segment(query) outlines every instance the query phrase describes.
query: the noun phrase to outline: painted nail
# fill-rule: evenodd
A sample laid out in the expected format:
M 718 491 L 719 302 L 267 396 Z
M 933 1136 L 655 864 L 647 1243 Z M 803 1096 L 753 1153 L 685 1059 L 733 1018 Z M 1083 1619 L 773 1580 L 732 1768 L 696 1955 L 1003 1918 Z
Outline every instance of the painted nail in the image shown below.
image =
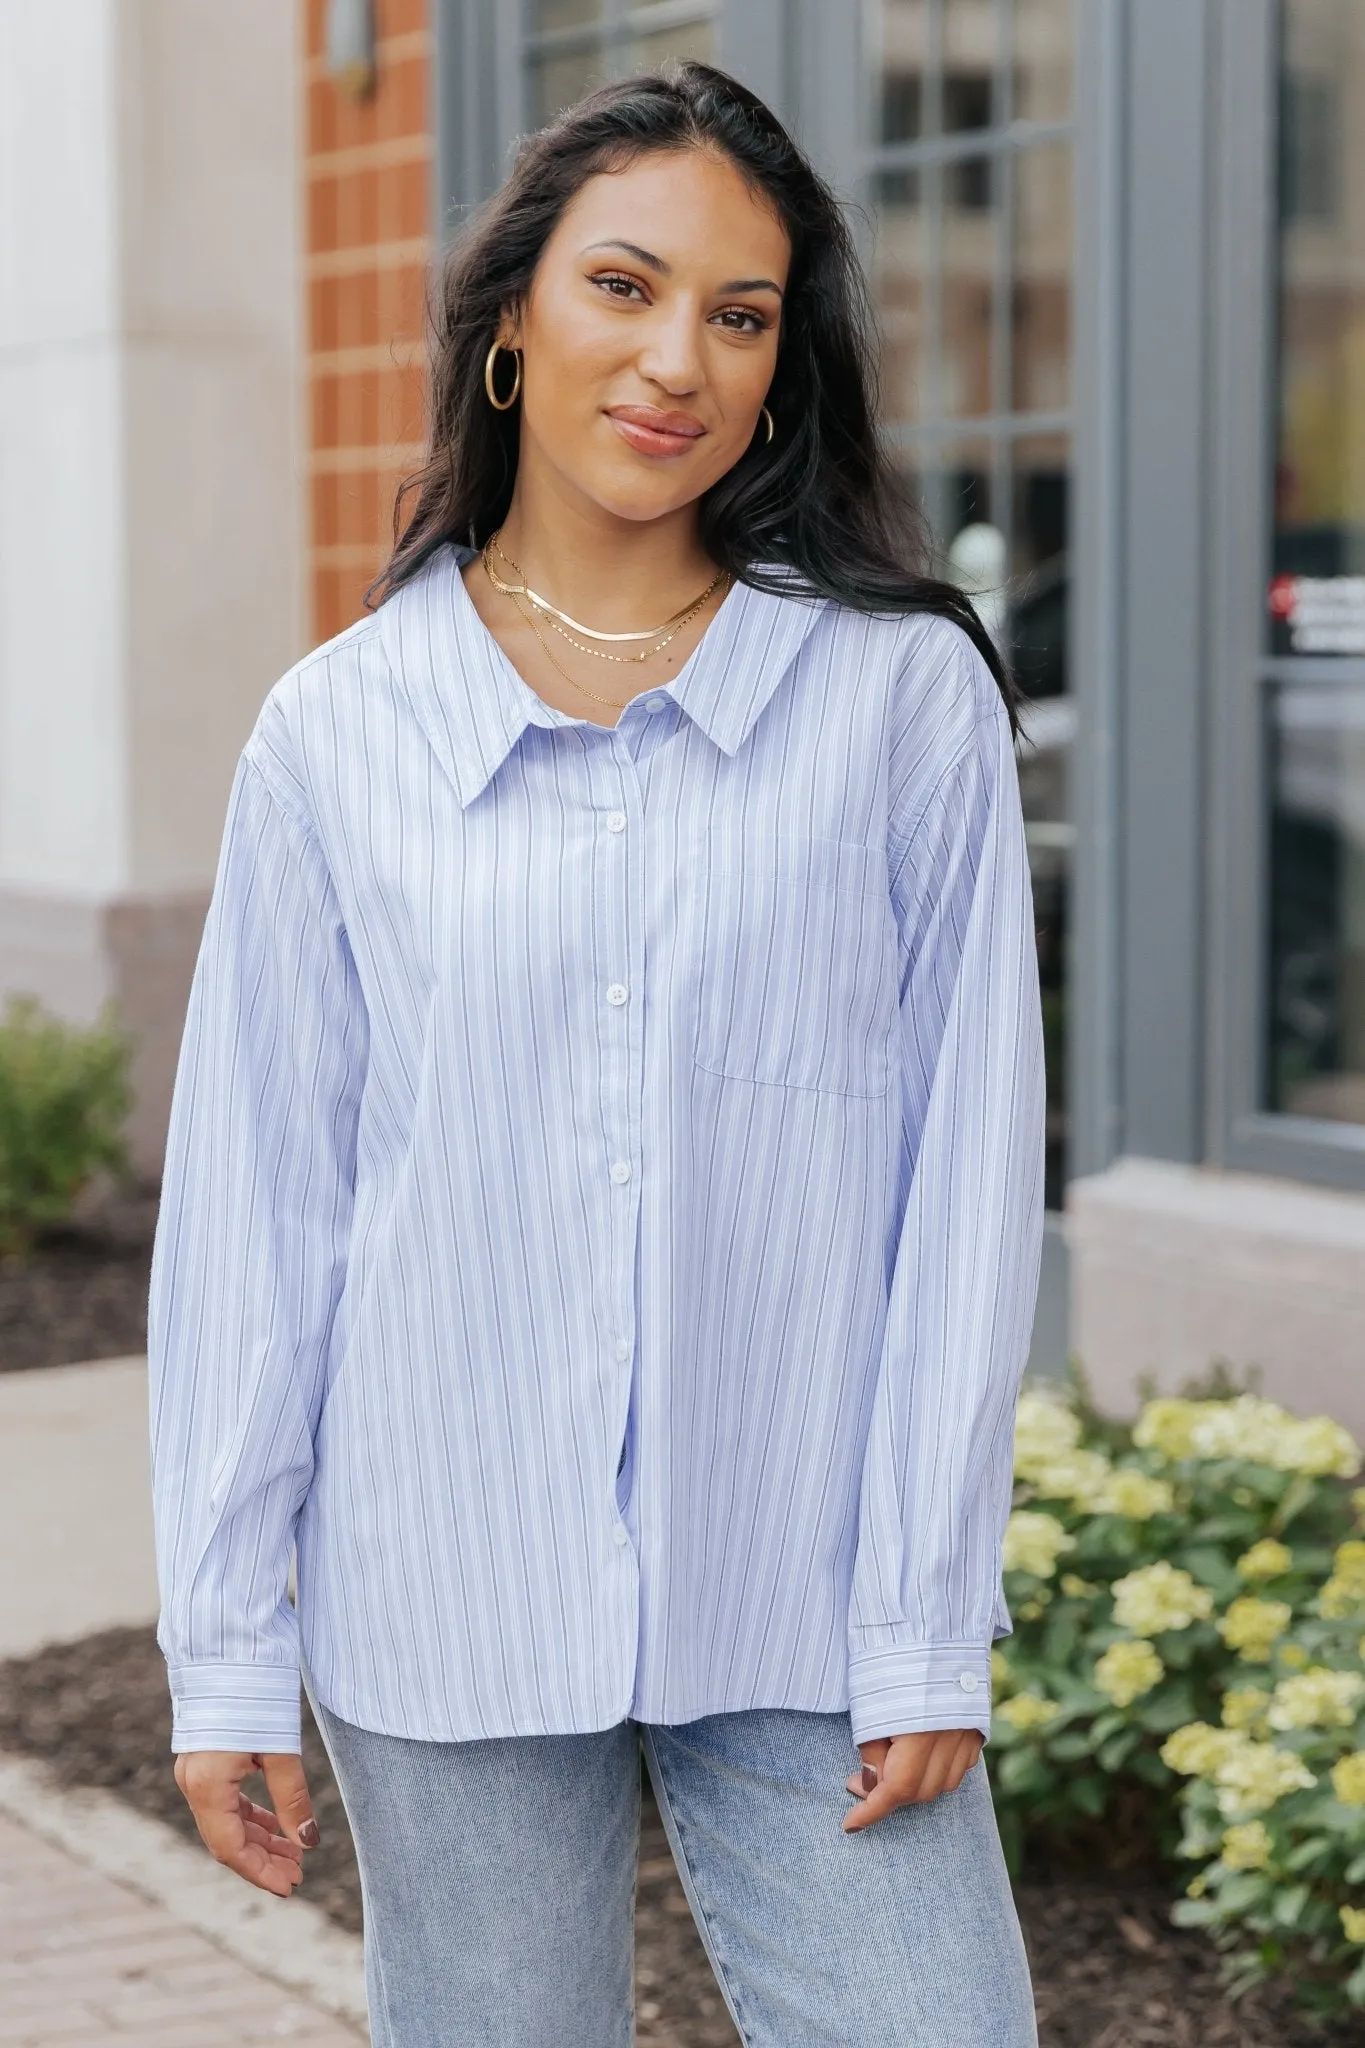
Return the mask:
M 316 1820 L 311 1817 L 299 1826 L 299 1840 L 306 1848 L 314 1848 L 320 1845 L 320 1831 Z
M 863 1764 L 862 1769 L 862 1782 L 864 1791 L 869 1792 L 876 1787 L 878 1780 L 877 1768 L 869 1764 Z

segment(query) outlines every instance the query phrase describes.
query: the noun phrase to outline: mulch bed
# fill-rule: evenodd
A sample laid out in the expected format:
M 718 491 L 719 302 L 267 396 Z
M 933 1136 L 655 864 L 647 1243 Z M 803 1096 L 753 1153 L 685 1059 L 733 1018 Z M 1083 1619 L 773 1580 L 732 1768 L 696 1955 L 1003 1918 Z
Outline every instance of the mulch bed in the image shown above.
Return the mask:
M 1325 2048 L 1365 2042 L 1360 2024 L 1323 2033 L 1292 2012 L 1287 1994 L 1265 1988 L 1234 2005 L 1221 1992 L 1217 1956 L 1200 1934 L 1169 1927 L 1167 1891 L 1157 1883 L 1061 1873 L 1024 1882 L 1018 1894 L 1037 1995 L 1041 2048 Z M 171 1774 L 169 1705 L 163 1664 L 151 1628 L 122 1628 L 0 1665 L 0 1748 L 40 1757 L 63 1784 L 104 1787 L 197 1842 L 193 1822 Z M 690 1914 L 646 1777 L 643 1792 L 637 1926 L 639 2048 L 735 2048 L 736 2038 Z M 360 1930 L 359 1882 L 343 1806 L 305 1699 L 304 1759 L 323 1842 L 309 1857 L 306 1894 L 345 1928 Z
M 93 1196 L 64 1225 L 47 1230 L 33 1254 L 24 1260 L 0 1259 L 0 1373 L 142 1353 L 146 1348 L 146 1313 L 152 1248 L 159 1189 L 137 1187 Z

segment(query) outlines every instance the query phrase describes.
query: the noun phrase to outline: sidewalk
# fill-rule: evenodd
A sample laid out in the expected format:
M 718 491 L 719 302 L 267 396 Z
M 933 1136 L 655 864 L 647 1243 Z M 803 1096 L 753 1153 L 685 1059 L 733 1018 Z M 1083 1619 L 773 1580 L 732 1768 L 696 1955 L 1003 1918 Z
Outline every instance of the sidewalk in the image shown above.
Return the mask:
M 279 1902 L 241 1882 L 200 1849 L 106 1793 L 58 1788 L 28 1759 L 0 1754 L 0 2048 L 90 2048 L 128 2038 L 151 2048 L 243 2048 L 266 2041 L 293 2041 L 310 2048 L 358 2048 L 366 2040 L 361 1945 L 301 1897 Z M 149 1491 L 146 1365 L 137 1357 L 0 1376 L 0 1659 L 112 1626 L 154 1622 L 158 1609 Z
M 150 1500 L 146 1363 L 143 1357 L 0 1374 L 0 1657 L 22 1656 L 50 1641 L 71 1640 L 105 1627 L 155 1621 L 158 1607 Z
M 363 2036 L 265 1979 L 132 1890 L 84 1866 L 63 1850 L 0 1813 L 0 2043 L 6 2048 L 96 2048 L 112 2040 L 135 2039 L 145 2048 L 247 2048 L 247 2044 L 286 2040 L 304 2048 L 356 2048 Z

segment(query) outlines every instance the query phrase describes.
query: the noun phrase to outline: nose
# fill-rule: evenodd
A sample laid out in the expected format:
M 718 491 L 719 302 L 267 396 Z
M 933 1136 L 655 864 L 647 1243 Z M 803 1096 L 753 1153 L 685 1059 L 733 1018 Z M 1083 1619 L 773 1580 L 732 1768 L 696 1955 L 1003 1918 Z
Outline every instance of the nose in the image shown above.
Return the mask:
M 653 308 L 638 360 L 638 366 L 642 375 L 672 395 L 681 397 L 696 392 L 704 378 L 699 339 L 700 310 L 680 296 L 676 300 Z

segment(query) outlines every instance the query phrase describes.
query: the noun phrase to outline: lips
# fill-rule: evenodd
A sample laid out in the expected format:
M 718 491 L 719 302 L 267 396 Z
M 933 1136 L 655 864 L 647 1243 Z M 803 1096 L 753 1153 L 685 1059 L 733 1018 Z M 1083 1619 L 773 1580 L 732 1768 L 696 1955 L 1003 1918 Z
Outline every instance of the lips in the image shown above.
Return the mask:
M 688 413 L 643 406 L 623 405 L 607 409 L 606 415 L 623 439 L 640 452 L 654 456 L 675 456 L 686 453 L 706 432 L 701 422 Z

